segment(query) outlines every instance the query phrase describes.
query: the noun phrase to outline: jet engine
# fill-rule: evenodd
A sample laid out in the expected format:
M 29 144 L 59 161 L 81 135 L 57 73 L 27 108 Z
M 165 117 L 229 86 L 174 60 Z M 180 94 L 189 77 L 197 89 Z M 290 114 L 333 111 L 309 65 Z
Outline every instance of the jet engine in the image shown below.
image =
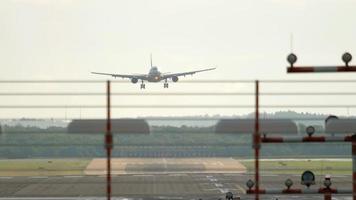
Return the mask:
M 177 76 L 173 76 L 172 79 L 173 82 L 177 82 L 179 80 Z
M 132 77 L 131 82 L 135 84 L 136 82 L 137 84 L 138 80 L 137 78 L 133 78 Z

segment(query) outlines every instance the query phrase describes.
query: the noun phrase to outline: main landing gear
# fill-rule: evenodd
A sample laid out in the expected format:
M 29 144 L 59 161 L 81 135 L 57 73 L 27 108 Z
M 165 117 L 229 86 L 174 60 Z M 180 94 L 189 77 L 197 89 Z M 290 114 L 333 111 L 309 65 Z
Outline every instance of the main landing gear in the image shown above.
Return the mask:
M 169 85 L 168 84 L 167 80 L 165 80 L 164 87 L 164 88 L 168 88 Z
M 145 85 L 143 81 L 142 82 L 140 86 L 140 89 L 145 89 Z

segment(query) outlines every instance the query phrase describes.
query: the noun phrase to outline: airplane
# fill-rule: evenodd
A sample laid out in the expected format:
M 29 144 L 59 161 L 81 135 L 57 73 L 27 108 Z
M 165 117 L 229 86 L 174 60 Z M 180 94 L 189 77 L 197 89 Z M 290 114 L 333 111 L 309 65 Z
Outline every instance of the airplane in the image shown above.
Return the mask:
M 152 55 L 150 56 L 151 60 L 151 67 L 148 73 L 149 74 L 135 74 L 131 75 L 119 74 L 115 74 L 96 72 L 90 72 L 93 74 L 103 75 L 107 75 L 111 76 L 115 78 L 119 77 L 122 78 L 126 78 L 131 79 L 131 82 L 135 84 L 140 80 L 141 80 L 140 90 L 141 89 L 145 89 L 145 86 L 144 81 L 153 82 L 159 82 L 163 80 L 165 81 L 164 84 L 164 88 L 168 88 L 168 79 L 170 79 L 174 82 L 176 82 L 180 79 L 177 77 L 181 76 L 192 75 L 196 73 L 201 72 L 208 71 L 216 69 L 217 68 L 211 68 L 194 71 L 185 72 L 179 73 L 161 73 L 158 69 L 157 67 L 152 65 Z

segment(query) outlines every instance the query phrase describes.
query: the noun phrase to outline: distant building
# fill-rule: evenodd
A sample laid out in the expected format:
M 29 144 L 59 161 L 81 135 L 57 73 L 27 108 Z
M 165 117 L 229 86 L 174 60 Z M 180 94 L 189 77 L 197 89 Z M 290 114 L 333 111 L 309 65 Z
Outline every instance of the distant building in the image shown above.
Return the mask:
M 114 134 L 149 134 L 149 131 L 150 132 L 148 123 L 143 119 L 112 119 L 111 122 L 111 132 Z M 78 120 L 74 120 L 68 125 L 67 130 L 68 133 L 105 133 L 106 131 L 107 121 L 104 119 L 80 119 Z
M 355 134 L 356 132 L 356 119 L 343 119 L 333 118 L 326 121 L 325 128 L 325 132 L 328 134 Z
M 255 119 L 221 119 L 217 124 L 215 128 L 215 133 L 240 134 L 253 134 L 255 131 Z M 292 120 L 286 119 L 260 119 L 259 122 L 259 132 L 262 134 L 297 134 L 298 130 L 296 125 Z

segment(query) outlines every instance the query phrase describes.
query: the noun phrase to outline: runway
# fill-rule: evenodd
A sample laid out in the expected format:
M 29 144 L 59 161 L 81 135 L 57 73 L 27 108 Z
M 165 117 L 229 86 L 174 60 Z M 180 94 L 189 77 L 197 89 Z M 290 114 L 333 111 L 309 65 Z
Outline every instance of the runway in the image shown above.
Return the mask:
M 221 173 L 225 172 L 244 173 L 246 172 L 246 167 L 239 162 L 238 160 L 230 158 L 113 158 L 111 161 L 112 169 L 111 173 L 119 175 L 124 174 L 145 174 L 150 173 L 154 174 L 179 173 Z M 95 158 L 94 160 L 93 158 L 84 171 L 86 175 L 106 175 L 106 159 L 100 158 Z
M 211 200 L 220 198 L 224 199 L 226 192 L 230 191 L 244 199 L 254 199 L 253 195 L 245 195 L 245 183 L 249 178 L 253 179 L 253 174 L 225 173 L 192 173 L 194 174 L 180 173 L 152 174 L 147 173 L 145 174 L 137 174 L 115 175 L 112 180 L 112 185 L 113 199 L 121 200 L 125 199 L 130 200 L 173 199 L 191 199 L 189 200 L 207 199 Z M 105 193 L 106 189 L 105 176 L 60 176 L 48 177 L 44 176 L 22 177 L 0 177 L 0 200 L 32 200 L 36 199 L 49 200 L 80 200 L 105 199 Z M 299 184 L 300 180 L 300 175 L 288 175 L 262 174 L 261 178 L 262 188 L 279 189 L 284 188 L 284 179 L 291 178 L 295 184 L 293 187 L 300 188 L 304 187 Z M 332 177 L 333 187 L 347 189 L 351 189 L 351 176 L 336 176 Z M 322 195 L 299 195 L 283 196 L 264 195 L 261 199 L 323 199 Z M 333 196 L 338 200 L 345 200 L 352 199 L 351 196 Z M 317 177 L 317 184 L 312 188 L 318 188 L 322 183 L 322 177 Z

